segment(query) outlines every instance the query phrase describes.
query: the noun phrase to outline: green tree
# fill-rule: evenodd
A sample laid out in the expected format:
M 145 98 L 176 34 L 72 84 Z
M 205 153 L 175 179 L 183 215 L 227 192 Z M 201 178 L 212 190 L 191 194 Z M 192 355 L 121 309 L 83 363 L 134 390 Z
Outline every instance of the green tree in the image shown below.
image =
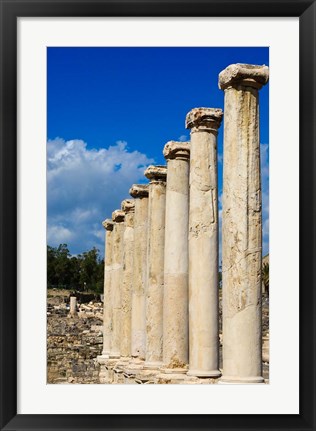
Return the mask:
M 262 271 L 262 282 L 264 283 L 265 289 L 268 295 L 269 293 L 269 263 L 265 263 L 263 266 Z
M 56 260 L 55 269 L 56 275 L 58 282 L 58 286 L 61 287 L 65 287 L 69 285 L 70 281 L 70 273 L 69 275 L 70 264 L 69 262 L 70 254 L 66 244 L 60 244 L 57 249 L 56 256 Z
M 93 246 L 92 250 L 83 253 L 81 262 L 80 283 L 83 285 L 85 282 L 87 288 L 98 292 L 102 291 L 101 287 L 103 286 L 103 275 L 100 269 L 101 262 L 99 254 L 99 250 L 94 247 Z
M 77 256 L 72 256 L 69 260 L 69 280 L 70 288 L 73 289 L 78 290 L 80 287 L 80 279 L 81 263 L 80 261 L 81 255 Z
M 67 244 L 61 244 L 56 248 L 47 245 L 47 275 L 48 287 L 53 287 L 64 288 L 74 290 L 83 290 L 84 286 L 87 289 L 100 293 L 103 291 L 104 267 L 103 259 L 100 257 L 99 250 L 94 247 L 90 250 L 76 256 L 71 256 L 68 249 Z
M 50 246 L 47 246 L 47 279 L 48 287 L 52 287 L 58 284 L 57 282 L 56 271 L 55 272 L 56 255 L 57 249 Z

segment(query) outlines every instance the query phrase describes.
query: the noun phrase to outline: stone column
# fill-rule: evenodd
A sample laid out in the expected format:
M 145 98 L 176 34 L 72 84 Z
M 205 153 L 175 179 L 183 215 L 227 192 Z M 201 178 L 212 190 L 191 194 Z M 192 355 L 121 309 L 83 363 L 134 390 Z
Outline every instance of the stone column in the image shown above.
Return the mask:
M 111 350 L 112 320 L 112 315 L 113 317 L 111 298 L 112 300 L 111 285 L 112 256 L 112 245 L 113 225 L 113 221 L 107 218 L 102 224 L 106 231 L 105 238 L 105 249 L 104 272 L 104 297 L 103 304 L 104 308 L 103 327 L 103 348 L 102 355 L 104 358 L 108 358 Z
M 123 275 L 121 295 L 121 356 L 126 357 L 131 357 L 131 319 L 132 297 L 133 275 L 134 270 L 133 266 L 134 258 L 134 218 L 135 202 L 131 199 L 127 199 L 122 202 L 121 207 L 125 214 L 125 227 L 123 241 Z
M 163 297 L 164 275 L 164 252 L 165 230 L 165 213 L 166 183 L 167 171 L 166 166 L 149 166 L 144 173 L 146 177 L 150 180 L 149 187 L 148 218 L 148 260 L 147 264 L 148 278 L 148 283 L 146 293 L 146 357 L 145 368 L 150 369 L 157 369 L 162 365 L 163 329 Z
M 113 326 L 110 358 L 119 358 L 121 354 L 120 350 L 121 322 L 121 291 L 123 267 L 122 265 L 123 261 L 123 246 L 124 222 L 125 215 L 123 211 L 119 210 L 115 210 L 112 214 L 112 219 L 114 223 L 113 232 L 112 262 L 111 288 L 112 296 L 113 318 Z
M 70 315 L 72 316 L 77 315 L 77 298 L 73 296 L 71 297 L 70 298 Z
M 131 354 L 133 358 L 145 359 L 146 335 L 146 325 L 145 290 L 147 279 L 147 235 L 148 213 L 148 185 L 140 184 L 134 184 L 129 191 L 130 195 L 135 198 L 134 235 L 134 261 L 133 282 L 132 295 L 131 342 Z
M 189 208 L 189 171 L 190 143 L 169 141 L 164 147 L 163 154 L 167 161 L 168 173 L 166 191 L 165 249 L 164 264 L 164 285 L 163 308 L 163 364 L 169 372 L 185 371 L 189 360 L 189 343 L 188 298 L 188 230 Z
M 268 67 L 242 64 L 232 64 L 219 74 L 219 87 L 225 91 L 224 164 L 223 193 L 223 242 L 222 263 L 223 285 L 223 382 L 259 383 L 263 381 L 262 373 L 261 320 L 261 282 L 262 224 L 259 127 L 259 89 L 268 82 Z
M 217 185 L 217 136 L 223 114 L 221 109 L 205 108 L 195 108 L 186 115 L 186 127 L 191 129 L 190 184 L 189 240 L 189 338 L 190 342 L 189 351 L 189 370 L 188 375 L 200 377 L 219 377 L 219 345 L 218 322 L 218 207 L 217 202 L 218 198 Z

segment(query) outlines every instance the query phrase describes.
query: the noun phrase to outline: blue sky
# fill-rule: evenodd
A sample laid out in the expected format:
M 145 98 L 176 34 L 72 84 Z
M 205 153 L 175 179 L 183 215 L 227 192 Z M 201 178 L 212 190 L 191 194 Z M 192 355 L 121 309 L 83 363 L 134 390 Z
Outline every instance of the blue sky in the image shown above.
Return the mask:
M 224 94 L 218 87 L 218 73 L 231 63 L 269 64 L 269 48 L 59 48 L 47 48 L 47 105 L 48 203 L 48 244 L 54 246 L 66 242 L 72 254 L 78 254 L 95 246 L 104 254 L 104 231 L 101 222 L 120 206 L 120 202 L 127 197 L 130 184 L 137 182 L 148 182 L 142 174 L 149 163 L 166 164 L 161 151 L 168 140 L 189 140 L 189 131 L 185 129 L 185 116 L 193 107 L 208 107 L 223 108 Z M 260 92 L 260 131 L 263 197 L 263 242 L 264 254 L 268 252 L 269 203 L 268 198 L 269 170 L 268 84 Z M 223 124 L 218 135 L 220 216 L 221 214 L 223 131 Z

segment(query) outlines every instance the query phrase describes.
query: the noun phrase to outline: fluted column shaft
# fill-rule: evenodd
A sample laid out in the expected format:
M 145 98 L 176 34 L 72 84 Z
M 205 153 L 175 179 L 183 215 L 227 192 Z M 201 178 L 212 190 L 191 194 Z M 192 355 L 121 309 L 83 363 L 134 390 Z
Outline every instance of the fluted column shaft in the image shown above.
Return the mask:
M 135 205 L 133 200 L 127 199 L 122 202 L 122 209 L 125 214 L 125 226 L 123 240 L 123 274 L 121 296 L 121 356 L 127 357 L 131 356 L 131 323 L 132 297 L 133 275 L 134 269 L 133 265 L 134 259 L 134 215 Z
M 262 224 L 259 129 L 259 99 L 258 90 L 268 82 L 268 67 L 260 66 L 236 64 L 228 66 L 219 76 L 219 85 L 225 92 L 224 162 L 223 199 L 223 254 L 222 258 L 223 284 L 223 382 L 231 382 L 256 383 L 263 382 L 262 373 L 262 336 L 261 279 L 262 257 Z
M 111 349 L 112 322 L 113 313 L 112 310 L 112 305 L 111 298 L 112 300 L 111 285 L 112 257 L 112 246 L 113 224 L 112 220 L 106 219 L 103 223 L 105 230 L 105 249 L 104 272 L 104 294 L 103 305 L 104 309 L 103 318 L 103 348 L 102 355 L 108 357 L 110 353 Z
M 165 209 L 166 187 L 166 180 L 167 170 L 165 166 L 149 166 L 145 172 L 145 176 L 150 180 L 149 187 L 148 218 L 148 281 L 146 293 L 146 359 L 145 366 L 148 368 L 154 368 L 158 367 L 162 364 L 163 326 L 163 296 L 164 274 L 164 251 L 165 229 Z
M 189 353 L 189 375 L 204 377 L 220 377 L 219 366 L 218 312 L 218 237 L 217 174 L 217 132 L 223 116 L 221 109 L 201 108 L 195 108 L 187 115 L 186 126 L 191 129 L 190 182 L 189 244 L 189 338 L 190 342 Z
M 164 267 L 163 323 L 163 365 L 170 370 L 179 371 L 179 368 L 185 368 L 189 360 L 189 331 L 188 308 L 188 230 L 189 208 L 189 167 L 190 147 L 189 143 L 170 141 L 164 147 L 164 155 L 167 161 L 168 172 L 166 190 L 165 246 Z
M 134 234 L 134 261 L 133 284 L 132 293 L 131 344 L 131 355 L 143 360 L 145 359 L 146 339 L 146 317 L 145 294 L 147 279 L 147 238 L 148 216 L 148 185 L 140 185 L 133 185 L 130 191 L 131 196 L 135 198 Z
M 110 358 L 119 358 L 121 354 L 120 350 L 121 326 L 121 292 L 123 269 L 123 250 L 124 220 L 124 214 L 121 210 L 117 210 L 112 213 L 112 218 L 114 222 L 113 233 L 112 261 L 111 282 L 113 317 L 113 326 Z

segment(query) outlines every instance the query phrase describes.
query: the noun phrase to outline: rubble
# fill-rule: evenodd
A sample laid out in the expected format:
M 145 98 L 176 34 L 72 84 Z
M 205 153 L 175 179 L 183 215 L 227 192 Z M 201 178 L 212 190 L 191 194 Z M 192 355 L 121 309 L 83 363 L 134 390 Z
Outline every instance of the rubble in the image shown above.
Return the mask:
M 100 302 L 91 302 L 88 304 L 78 304 L 78 314 L 69 318 L 69 309 L 67 301 L 67 297 L 60 296 L 57 304 L 56 298 L 48 298 L 47 305 L 47 383 L 62 384 L 76 384 L 80 383 L 91 384 L 95 384 L 99 383 L 99 365 L 96 359 L 102 352 L 103 334 L 102 330 L 103 326 L 103 304 Z

